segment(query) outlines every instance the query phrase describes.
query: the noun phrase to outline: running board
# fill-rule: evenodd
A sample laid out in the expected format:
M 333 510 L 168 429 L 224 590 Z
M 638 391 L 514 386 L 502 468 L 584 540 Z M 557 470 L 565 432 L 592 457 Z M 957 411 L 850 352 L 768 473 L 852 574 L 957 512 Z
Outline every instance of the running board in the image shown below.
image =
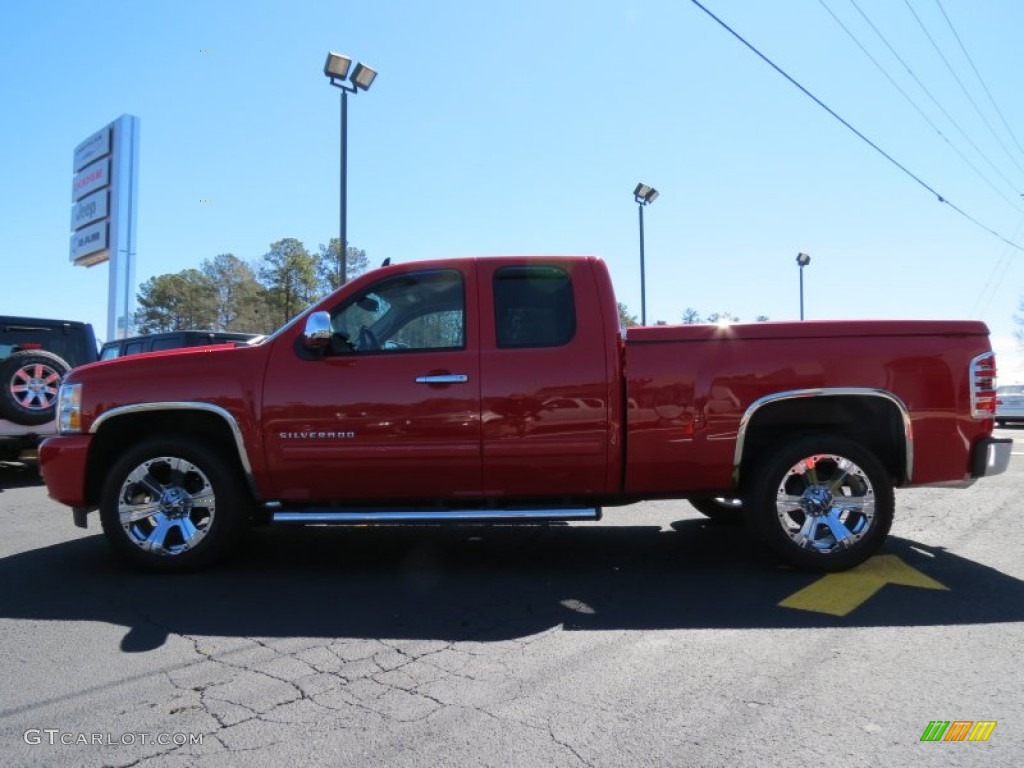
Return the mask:
M 539 509 L 478 509 L 456 510 L 404 510 L 386 511 L 364 510 L 335 510 L 277 511 L 272 514 L 273 523 L 329 524 L 344 525 L 348 524 L 462 522 L 507 522 L 601 520 L 601 508 L 591 508 Z

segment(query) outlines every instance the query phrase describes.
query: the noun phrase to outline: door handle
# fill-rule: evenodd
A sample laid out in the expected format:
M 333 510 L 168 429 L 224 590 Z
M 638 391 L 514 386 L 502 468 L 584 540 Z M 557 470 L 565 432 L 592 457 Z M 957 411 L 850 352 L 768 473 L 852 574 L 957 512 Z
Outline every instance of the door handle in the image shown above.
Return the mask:
M 422 384 L 443 384 L 466 383 L 468 380 L 468 375 L 462 374 L 437 374 L 433 375 L 428 375 L 418 376 L 415 381 Z

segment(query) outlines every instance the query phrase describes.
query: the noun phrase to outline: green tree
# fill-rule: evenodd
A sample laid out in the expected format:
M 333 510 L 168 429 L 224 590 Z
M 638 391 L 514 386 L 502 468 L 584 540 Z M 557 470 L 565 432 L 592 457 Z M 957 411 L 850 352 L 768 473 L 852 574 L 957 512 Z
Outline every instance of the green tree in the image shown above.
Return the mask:
M 317 257 L 310 255 L 301 242 L 293 238 L 286 238 L 271 244 L 270 249 L 262 258 L 258 271 L 259 281 L 266 291 L 266 300 L 270 313 L 270 320 L 274 326 L 282 325 L 291 319 L 319 297 L 317 274 Z
M 262 317 L 270 318 L 267 310 L 266 289 L 261 286 L 252 267 L 232 254 L 222 254 L 202 262 L 200 270 L 210 281 L 216 293 L 216 315 L 215 330 L 266 333 L 273 329 L 263 326 Z
M 712 324 L 721 323 L 735 323 L 741 320 L 737 317 L 728 312 L 716 312 L 707 316 L 705 322 Z
M 630 313 L 626 304 L 619 301 L 617 305 L 620 327 L 634 327 L 640 325 L 636 315 Z
M 206 329 L 214 328 L 217 321 L 217 291 L 210 279 L 198 269 L 187 269 L 175 274 L 166 274 L 153 277 L 141 285 L 137 298 L 139 307 L 134 316 L 138 332 L 144 334 L 175 330 Z
M 332 238 L 328 245 L 320 244 L 317 256 L 316 271 L 319 291 L 323 296 L 333 291 L 339 287 L 339 267 L 338 263 L 339 243 L 339 238 Z M 365 272 L 368 266 L 368 259 L 365 251 L 349 245 L 346 249 L 346 274 L 347 280 L 351 280 Z
M 699 324 L 703 322 L 699 312 L 691 307 L 687 307 L 682 314 L 681 321 L 684 324 Z
M 736 323 L 740 322 L 740 318 L 729 312 L 714 312 L 703 318 L 698 311 L 688 306 L 682 314 L 681 321 L 684 324 L 714 324 L 720 322 Z M 765 322 L 769 320 L 769 316 L 759 315 L 755 319 L 756 322 Z

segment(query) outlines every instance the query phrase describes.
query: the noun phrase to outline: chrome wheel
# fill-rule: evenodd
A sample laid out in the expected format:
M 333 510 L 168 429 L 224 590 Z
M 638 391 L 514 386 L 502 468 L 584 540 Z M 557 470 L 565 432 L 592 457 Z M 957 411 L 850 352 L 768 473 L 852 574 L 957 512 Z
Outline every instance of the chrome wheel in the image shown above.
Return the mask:
M 22 367 L 15 371 L 9 383 L 10 396 L 16 403 L 29 412 L 45 411 L 54 407 L 61 378 L 62 372 L 47 364 L 41 363 L 33 363 Z
M 802 569 L 833 572 L 849 569 L 862 563 L 878 551 L 886 539 L 892 523 L 895 504 L 892 475 L 871 450 L 860 443 L 839 435 L 810 435 L 777 447 L 755 468 L 748 494 L 744 494 L 742 508 L 749 525 L 789 565 Z
M 817 454 L 801 459 L 788 470 L 777 489 L 775 504 L 777 519 L 785 534 L 801 548 L 826 553 L 841 549 L 847 549 L 857 543 L 870 528 L 875 515 L 875 493 L 873 485 L 864 470 L 848 458 L 832 454 Z
M 117 501 L 117 512 L 121 526 L 130 541 L 144 552 L 162 556 L 175 556 L 193 548 L 203 540 L 214 521 L 216 512 L 216 499 L 213 486 L 205 472 L 190 461 L 179 457 L 161 456 L 144 461 L 129 473 L 121 485 Z
M 44 350 L 21 350 L 0 361 L 0 417 L 22 425 L 37 425 L 46 423 L 54 418 L 59 387 L 69 368 L 68 364 L 57 355 Z

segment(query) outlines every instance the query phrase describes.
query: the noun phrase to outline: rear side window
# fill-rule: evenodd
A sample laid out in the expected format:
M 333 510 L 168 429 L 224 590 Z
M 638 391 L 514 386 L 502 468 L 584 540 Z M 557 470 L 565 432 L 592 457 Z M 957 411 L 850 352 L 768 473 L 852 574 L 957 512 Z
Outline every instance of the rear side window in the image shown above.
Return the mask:
M 576 316 L 571 279 L 566 270 L 553 266 L 512 266 L 499 269 L 494 276 L 494 294 L 496 341 L 498 348 L 548 347 L 566 345 L 574 337 L 576 329 Z
M 180 337 L 169 337 L 165 338 L 157 338 L 152 341 L 151 351 L 159 351 L 171 349 L 176 349 L 181 347 L 184 340 Z
M 96 358 L 87 356 L 82 332 L 76 328 L 13 326 L 0 327 L 0 360 L 5 359 L 18 350 L 39 349 L 56 354 L 72 366 L 91 361 Z

